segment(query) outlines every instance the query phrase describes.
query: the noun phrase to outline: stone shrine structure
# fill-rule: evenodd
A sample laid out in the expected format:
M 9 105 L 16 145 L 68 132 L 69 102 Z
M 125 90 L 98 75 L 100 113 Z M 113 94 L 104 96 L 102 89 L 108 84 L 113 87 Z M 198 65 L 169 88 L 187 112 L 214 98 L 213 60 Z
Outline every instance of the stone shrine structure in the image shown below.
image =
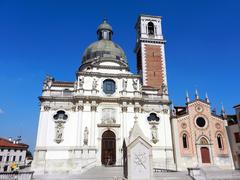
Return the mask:
M 130 133 L 130 137 L 124 141 L 128 144 L 124 144 L 123 151 L 127 151 L 126 152 L 124 159 L 124 173 L 125 177 L 129 180 L 152 180 L 153 178 L 152 154 L 152 146 L 151 144 L 145 136 L 138 124 L 137 118 L 136 116 L 136 120 L 134 124 L 133 128 Z

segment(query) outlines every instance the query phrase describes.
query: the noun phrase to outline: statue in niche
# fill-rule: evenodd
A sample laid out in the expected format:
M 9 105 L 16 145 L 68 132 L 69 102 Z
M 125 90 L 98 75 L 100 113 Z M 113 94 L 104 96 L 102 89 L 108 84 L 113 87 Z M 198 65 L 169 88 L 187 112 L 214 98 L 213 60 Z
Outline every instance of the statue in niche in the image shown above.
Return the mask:
M 134 82 L 132 84 L 135 91 L 137 90 L 138 80 L 136 79 L 131 80 Z
M 153 126 L 151 130 L 152 132 L 152 140 L 154 144 L 155 142 L 155 145 L 158 141 L 158 131 L 157 133 L 158 130 L 156 126 Z
M 59 144 L 59 143 L 63 141 L 62 136 L 63 138 L 63 124 L 61 122 L 57 122 L 56 129 L 55 141 Z
M 92 85 L 92 89 L 95 90 L 97 89 L 97 84 L 98 86 L 97 81 L 97 79 L 95 78 L 94 77 Z
M 82 78 L 79 78 L 79 88 L 82 89 L 83 87 L 84 81 L 84 77 L 80 77 Z
M 127 86 L 127 80 L 125 79 L 123 79 L 123 83 L 122 84 L 124 92 L 125 90 L 126 92 Z
M 51 87 L 54 80 L 54 78 L 48 75 L 47 75 L 44 81 L 43 86 L 43 90 L 50 90 Z
M 162 93 L 163 95 L 167 95 L 168 94 L 168 90 L 166 84 L 164 82 L 162 85 Z
M 87 127 L 85 127 L 84 134 L 84 145 L 88 145 L 88 138 L 89 132 Z

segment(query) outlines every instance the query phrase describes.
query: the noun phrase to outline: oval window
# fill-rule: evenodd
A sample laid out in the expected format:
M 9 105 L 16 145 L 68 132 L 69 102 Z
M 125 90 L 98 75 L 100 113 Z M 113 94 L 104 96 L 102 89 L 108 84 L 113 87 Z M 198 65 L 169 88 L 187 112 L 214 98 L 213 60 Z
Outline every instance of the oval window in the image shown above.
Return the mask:
M 114 93 L 116 88 L 115 85 L 115 81 L 114 81 L 110 79 L 106 79 L 108 80 L 104 80 L 103 83 L 103 92 L 106 94 L 113 94 Z

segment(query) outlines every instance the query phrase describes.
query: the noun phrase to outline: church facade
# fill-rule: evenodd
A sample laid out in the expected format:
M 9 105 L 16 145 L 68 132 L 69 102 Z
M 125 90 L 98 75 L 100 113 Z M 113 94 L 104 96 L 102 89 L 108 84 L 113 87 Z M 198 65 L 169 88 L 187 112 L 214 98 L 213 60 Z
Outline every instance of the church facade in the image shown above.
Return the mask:
M 189 167 L 218 168 L 223 169 L 232 169 L 234 168 L 230 146 L 226 126 L 227 128 L 227 120 L 223 106 L 220 115 L 218 115 L 215 110 L 211 111 L 210 102 L 207 95 L 204 100 L 200 99 L 197 91 L 196 90 L 195 99 L 191 101 L 187 93 L 186 98 L 186 106 L 176 106 L 172 109 L 171 118 L 171 122 L 173 135 L 174 153 L 175 158 L 177 166 L 178 171 L 185 170 Z
M 168 94 L 164 47 L 165 41 L 162 34 L 161 21 L 161 17 L 157 16 L 141 15 L 138 19 L 135 27 L 137 32 L 136 52 L 138 73 L 134 74 L 129 71 L 128 61 L 124 52 L 120 46 L 112 41 L 113 32 L 112 28 L 105 20 L 99 26 L 97 30 L 97 41 L 88 46 L 83 55 L 82 62 L 76 74 L 76 80 L 72 82 L 57 81 L 52 77 L 46 77 L 43 87 L 42 94 L 39 99 L 41 104 L 36 146 L 34 156 L 34 161 L 31 168 L 38 174 L 60 172 L 76 172 L 80 173 L 94 166 L 107 165 L 123 165 L 123 153 L 122 146 L 124 138 L 128 137 L 135 120 L 137 119 L 140 127 L 152 144 L 153 156 L 153 167 L 175 169 L 174 156 L 172 142 L 172 135 L 170 121 L 170 102 Z

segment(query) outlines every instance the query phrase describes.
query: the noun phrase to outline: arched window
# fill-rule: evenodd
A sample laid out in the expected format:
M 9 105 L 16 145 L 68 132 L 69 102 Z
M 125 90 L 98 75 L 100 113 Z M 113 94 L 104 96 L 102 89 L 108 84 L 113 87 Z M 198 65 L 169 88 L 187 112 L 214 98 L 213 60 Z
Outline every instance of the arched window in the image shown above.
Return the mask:
M 223 148 L 222 143 L 222 138 L 220 134 L 217 135 L 218 148 L 221 149 Z
M 183 148 L 188 148 L 188 139 L 186 134 L 184 133 L 182 136 Z
M 148 35 L 154 35 L 154 24 L 151 22 L 149 22 L 148 25 Z

